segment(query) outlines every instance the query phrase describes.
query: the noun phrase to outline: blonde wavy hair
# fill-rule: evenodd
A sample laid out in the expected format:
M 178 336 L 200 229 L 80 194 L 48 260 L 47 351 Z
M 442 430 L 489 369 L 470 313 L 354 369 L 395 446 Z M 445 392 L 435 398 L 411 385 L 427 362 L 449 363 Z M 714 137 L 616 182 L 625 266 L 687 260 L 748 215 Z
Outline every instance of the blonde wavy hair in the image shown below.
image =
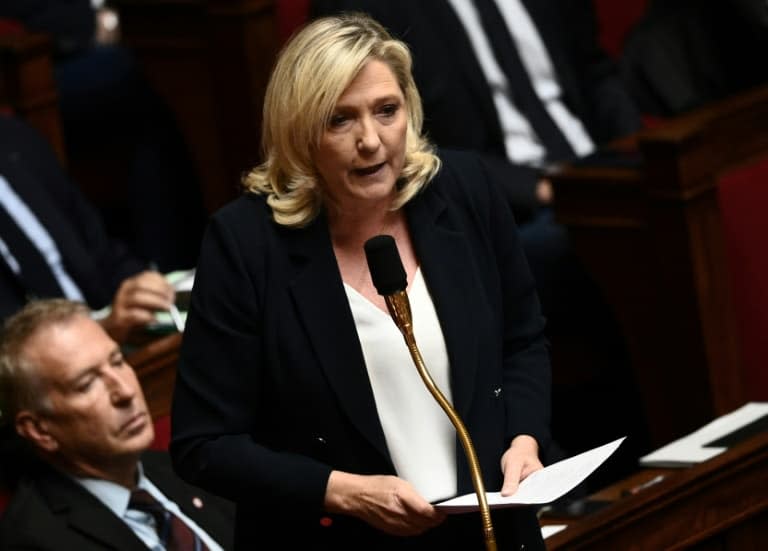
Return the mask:
M 318 146 L 339 98 L 366 63 L 374 59 L 386 63 L 393 72 L 404 95 L 408 118 L 404 165 L 397 187 L 397 195 L 392 207 L 394 211 L 404 205 L 431 180 L 441 165 L 431 144 L 422 135 L 423 111 L 420 97 L 411 73 L 412 61 L 409 49 L 403 42 L 396 40 L 377 22 L 368 16 L 360 13 L 346 13 L 341 15 L 316 19 L 299 31 L 285 46 L 279 55 L 267 88 L 264 102 L 262 144 L 265 161 L 246 175 L 242 183 L 247 191 L 266 196 L 276 223 L 291 227 L 302 227 L 311 222 L 323 208 L 323 193 L 319 175 L 312 161 L 312 151 Z

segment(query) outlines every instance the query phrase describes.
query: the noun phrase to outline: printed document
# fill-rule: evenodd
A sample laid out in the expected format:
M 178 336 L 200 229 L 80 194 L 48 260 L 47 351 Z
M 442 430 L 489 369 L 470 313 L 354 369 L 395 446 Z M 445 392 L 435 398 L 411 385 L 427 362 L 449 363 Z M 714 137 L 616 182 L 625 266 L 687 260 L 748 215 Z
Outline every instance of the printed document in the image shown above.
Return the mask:
M 555 463 L 531 474 L 521 482 L 516 493 L 510 496 L 502 497 L 500 492 L 486 492 L 486 498 L 490 509 L 524 505 L 550 503 L 567 493 L 583 481 L 613 454 L 626 437 L 623 437 L 612 442 Z M 434 504 L 436 508 L 446 513 L 460 513 L 480 510 L 476 493 L 471 493 Z

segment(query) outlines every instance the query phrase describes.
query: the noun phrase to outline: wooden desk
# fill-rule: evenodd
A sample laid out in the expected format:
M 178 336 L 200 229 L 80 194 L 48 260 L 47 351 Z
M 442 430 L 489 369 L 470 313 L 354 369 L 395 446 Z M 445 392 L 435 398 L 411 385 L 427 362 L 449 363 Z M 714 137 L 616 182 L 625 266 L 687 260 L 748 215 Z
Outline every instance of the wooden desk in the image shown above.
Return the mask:
M 612 305 L 627 337 L 635 377 L 646 408 L 653 446 L 658 447 L 694 430 L 713 418 L 733 410 L 750 398 L 743 386 L 740 353 L 732 303 L 721 216 L 718 205 L 717 180 L 723 172 L 768 154 L 768 88 L 763 88 L 670 121 L 660 127 L 642 132 L 636 138 L 640 163 L 633 167 L 609 167 L 574 165 L 561 167 L 550 175 L 555 192 L 555 215 L 568 228 L 576 249 Z
M 546 540 L 548 551 L 591 551 L 658 551 L 676 549 L 688 549 L 705 551 L 756 551 L 768 548 L 768 433 L 763 433 L 704 463 L 686 469 L 647 469 L 594 495 L 595 498 L 615 501 L 612 505 L 575 522 Z M 633 495 L 622 497 L 622 492 L 658 475 L 664 474 L 666 479 Z M 557 524 L 557 519 L 548 519 L 542 523 Z
M 152 418 L 156 419 L 170 414 L 173 389 L 182 335 L 178 332 L 149 342 L 127 356 L 127 361 L 136 371 L 144 392 Z

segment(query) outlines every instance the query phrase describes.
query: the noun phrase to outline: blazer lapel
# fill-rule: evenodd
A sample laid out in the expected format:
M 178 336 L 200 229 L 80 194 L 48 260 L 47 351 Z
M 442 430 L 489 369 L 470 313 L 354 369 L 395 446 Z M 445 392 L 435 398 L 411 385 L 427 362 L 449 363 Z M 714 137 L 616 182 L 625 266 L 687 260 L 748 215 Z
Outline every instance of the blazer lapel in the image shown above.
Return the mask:
M 470 256 L 469 245 L 461 232 L 452 228 L 445 203 L 438 194 L 428 191 L 409 204 L 406 208 L 415 248 L 421 263 L 421 269 L 439 318 L 449 357 L 452 387 L 453 406 L 460 416 L 466 415 L 473 397 L 476 369 L 477 325 L 473 321 L 476 315 L 470 290 L 477 288 L 468 260 Z M 442 176 L 438 175 L 429 187 L 437 187 Z
M 320 364 L 349 419 L 380 453 L 389 460 L 389 456 L 383 431 L 377 415 L 374 398 L 354 322 L 333 252 L 325 218 L 321 216 L 304 230 L 284 230 L 285 241 L 294 267 L 294 272 L 289 284 L 294 303 L 294 307 L 303 324 Z M 341 343 L 354 343 L 351 347 Z
M 211 495 L 197 487 L 186 483 L 176 475 L 172 467 L 169 455 L 164 451 L 148 450 L 142 456 L 142 463 L 145 474 L 150 481 L 162 491 L 165 496 L 175 502 L 184 514 L 190 518 L 214 540 L 220 544 L 224 549 L 231 547 L 233 536 L 232 525 L 235 515 L 235 508 L 234 504 L 222 498 Z
M 38 483 L 41 491 L 47 499 L 53 513 L 64 518 L 70 527 L 95 543 L 99 548 L 123 551 L 146 551 L 146 547 L 128 526 L 95 497 L 74 482 L 57 473 L 53 473 Z

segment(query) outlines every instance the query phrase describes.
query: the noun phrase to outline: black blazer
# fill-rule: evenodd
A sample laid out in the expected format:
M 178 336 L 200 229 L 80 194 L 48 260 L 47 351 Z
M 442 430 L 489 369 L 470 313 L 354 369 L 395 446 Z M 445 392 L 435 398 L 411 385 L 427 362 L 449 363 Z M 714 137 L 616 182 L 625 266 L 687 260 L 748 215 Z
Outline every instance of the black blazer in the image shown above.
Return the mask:
M 316 549 L 411 549 L 428 549 L 480 536 L 480 519 L 455 517 L 424 539 L 390 539 L 352 518 L 330 515 L 331 525 L 321 524 L 326 483 L 332 469 L 365 474 L 394 474 L 352 316 L 332 248 L 326 220 L 322 216 L 301 230 L 276 226 L 262 197 L 245 195 L 215 214 L 203 243 L 183 341 L 173 403 L 172 457 L 179 472 L 192 483 L 238 502 L 236 542 L 240 549 L 253 549 L 265 533 L 282 539 L 310 538 Z M 446 153 L 441 173 L 404 208 L 421 268 L 435 305 L 449 353 L 453 402 L 473 438 L 488 491 L 501 487 L 500 457 L 516 434 L 532 434 L 544 448 L 548 441 L 550 363 L 538 300 L 509 209 L 474 155 Z M 542 541 L 532 510 L 500 512 L 513 518 L 500 524 L 500 530 L 517 530 L 512 539 L 536 549 Z M 459 493 L 473 492 L 469 471 L 461 446 L 457 443 Z M 455 527 L 465 522 L 473 526 L 464 530 Z
M 41 475 L 24 481 L 17 488 L 6 512 L 0 519 L 0 551 L 22 550 L 59 551 L 63 550 L 94 551 L 114 550 L 119 551 L 146 551 L 147 547 L 134 533 L 128 525 L 85 489 L 67 477 L 50 469 L 45 469 Z M 180 480 L 172 470 L 167 453 L 151 451 L 143 455 L 142 462 L 146 476 L 168 497 L 177 503 L 182 511 L 202 528 L 225 549 L 232 549 L 234 508 L 231 503 L 192 487 Z M 193 502 L 203 504 L 198 508 Z
M 100 308 L 110 303 L 122 280 L 145 269 L 144 263 L 130 253 L 125 247 L 108 236 L 98 213 L 81 192 L 66 176 L 59 162 L 48 143 L 33 129 L 19 120 L 6 116 L 0 116 L 0 173 L 46 228 L 59 248 L 67 271 L 82 291 L 88 304 L 93 308 Z M 20 308 L 27 300 L 29 292 L 24 280 L 13 272 L 2 257 L 0 257 L 0 316 L 6 317 Z M 3 239 L 13 253 L 14 244 L 3 235 Z
M 411 48 L 414 61 L 413 74 L 423 100 L 426 132 L 431 140 L 441 147 L 479 151 L 493 159 L 492 168 L 503 183 L 519 223 L 524 221 L 536 206 L 535 188 L 540 176 L 535 170 L 508 162 L 502 133 L 492 94 L 463 25 L 447 0 L 411 1 L 407 0 L 313 0 L 311 6 L 312 16 L 333 14 L 343 10 L 356 10 L 368 13 Z M 631 133 L 641 128 L 639 113 L 620 79 L 615 65 L 598 44 L 596 22 L 590 0 L 522 0 L 547 49 L 563 92 L 563 100 L 572 113 L 581 120 L 594 142 L 600 144 Z

